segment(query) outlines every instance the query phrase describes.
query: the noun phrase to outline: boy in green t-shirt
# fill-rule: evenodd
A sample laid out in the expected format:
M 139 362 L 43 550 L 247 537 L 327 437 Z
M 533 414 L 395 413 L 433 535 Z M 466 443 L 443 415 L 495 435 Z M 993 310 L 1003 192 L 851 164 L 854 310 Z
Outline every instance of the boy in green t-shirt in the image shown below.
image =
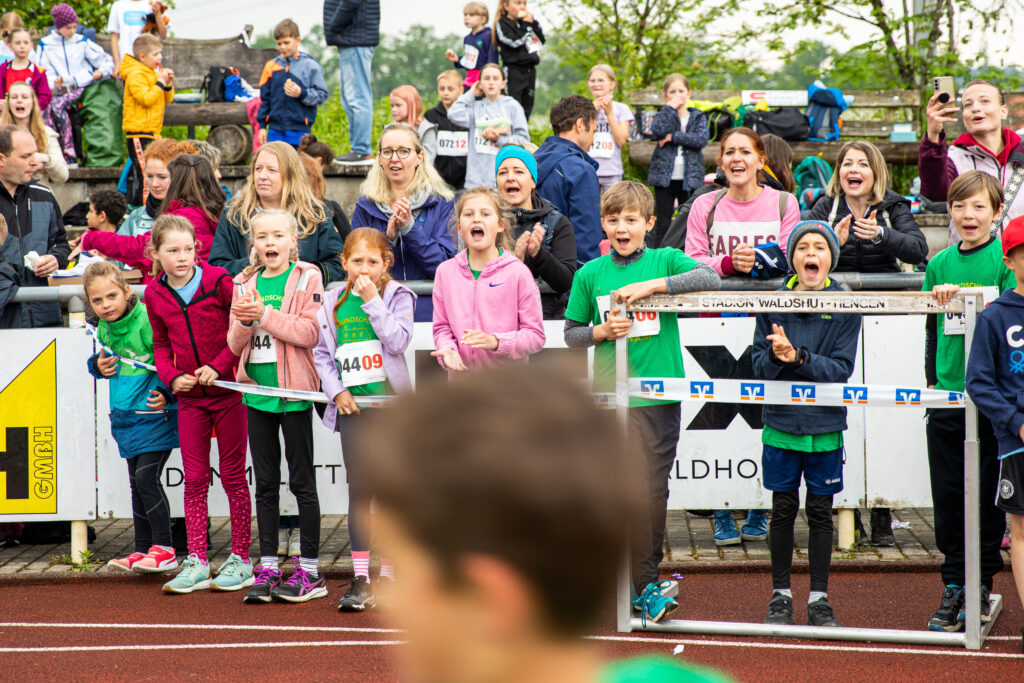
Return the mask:
M 922 291 L 931 291 L 938 302 L 943 305 L 961 288 L 979 288 L 986 305 L 1004 291 L 1016 287 L 1015 275 L 1004 265 L 1001 241 L 992 235 L 990 226 L 1003 209 L 1003 191 L 997 179 L 982 171 L 971 171 L 959 176 L 949 187 L 947 201 L 952 221 L 961 241 L 937 254 L 928 264 Z M 944 556 L 941 572 L 944 588 L 940 606 L 928 622 L 929 630 L 953 632 L 962 629 L 965 613 L 963 604 L 965 573 L 963 444 L 965 439 L 965 408 L 933 408 L 927 410 L 926 435 L 935 522 L 936 545 Z M 995 504 L 999 472 L 997 440 L 990 420 L 978 412 L 981 479 L 981 542 L 982 620 L 989 621 L 989 599 L 993 578 L 1004 566 L 1000 550 L 1005 527 L 1005 516 Z M 965 390 L 964 320 L 962 315 L 927 315 L 925 367 L 928 387 L 936 389 L 961 392 Z
M 645 248 L 645 235 L 654 227 L 654 202 L 649 188 L 639 183 L 626 181 L 615 184 L 601 198 L 602 227 L 612 246 L 612 252 L 587 263 L 575 276 L 565 315 L 565 342 L 571 348 L 594 346 L 594 375 L 596 391 L 613 391 L 615 372 L 615 339 L 628 335 L 630 377 L 685 377 L 676 313 L 664 313 L 638 318 L 622 316 L 622 306 L 656 293 L 674 293 L 718 289 L 721 282 L 716 272 L 674 248 L 658 249 Z M 642 449 L 647 473 L 647 510 L 631 537 L 631 572 L 634 590 L 633 606 L 646 618 L 658 622 L 679 607 L 674 598 L 679 588 L 674 581 L 659 581 L 658 569 L 663 553 L 669 474 L 676 457 L 681 417 L 679 401 L 630 399 L 629 438 Z M 610 302 L 610 292 L 617 291 L 617 301 Z

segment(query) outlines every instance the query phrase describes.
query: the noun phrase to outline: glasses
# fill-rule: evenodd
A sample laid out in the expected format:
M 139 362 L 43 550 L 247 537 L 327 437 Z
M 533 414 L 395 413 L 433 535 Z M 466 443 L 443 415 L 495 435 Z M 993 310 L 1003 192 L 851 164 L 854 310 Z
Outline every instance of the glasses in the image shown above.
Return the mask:
M 410 157 L 414 150 L 407 147 L 401 147 L 399 148 L 385 148 L 380 150 L 379 156 L 384 159 L 390 159 L 396 155 L 400 160 L 405 160 Z

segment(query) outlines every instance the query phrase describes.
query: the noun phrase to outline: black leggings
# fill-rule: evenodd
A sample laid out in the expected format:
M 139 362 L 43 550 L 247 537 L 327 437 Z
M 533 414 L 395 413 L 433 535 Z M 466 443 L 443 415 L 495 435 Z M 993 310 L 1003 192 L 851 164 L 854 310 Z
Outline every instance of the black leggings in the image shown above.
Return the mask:
M 164 450 L 140 454 L 126 460 L 128 468 L 131 494 L 135 540 L 135 552 L 147 553 L 150 547 L 154 545 L 173 547 L 170 521 L 169 504 L 160 480 L 163 470 L 171 451 Z
M 804 502 L 809 528 L 808 554 L 810 570 L 810 591 L 827 592 L 831 557 L 833 526 L 831 515 L 833 496 L 808 493 Z M 773 589 L 789 589 L 794 545 L 794 523 L 799 507 L 799 496 L 797 491 L 787 492 L 774 492 L 769 542 L 772 569 Z
M 506 77 L 506 90 L 509 96 L 516 100 L 523 108 L 526 119 L 528 120 L 534 106 L 536 71 L 534 66 L 526 67 L 510 65 L 505 67 Z
M 276 556 L 278 544 L 281 453 L 279 432 L 283 434 L 288 472 L 288 489 L 295 495 L 299 509 L 300 553 L 303 558 L 318 559 L 320 539 L 320 510 L 313 462 L 312 409 L 280 413 L 267 412 L 248 407 L 248 433 L 256 483 L 255 496 L 261 556 Z
M 369 416 L 375 409 L 366 409 L 355 415 L 339 415 L 338 419 L 343 459 L 346 470 L 349 498 L 347 525 L 349 531 L 351 552 L 363 552 L 370 550 L 371 534 L 371 508 L 372 492 L 365 484 L 360 464 L 375 456 L 372 443 L 360 438 L 360 434 Z
M 671 180 L 668 187 L 655 187 L 654 191 L 656 219 L 654 229 L 649 233 L 647 246 L 656 248 L 661 246 L 673 218 L 676 203 L 682 206 L 689 197 L 690 192 L 683 190 L 683 180 Z M 685 229 L 683 235 L 683 242 L 685 245 Z

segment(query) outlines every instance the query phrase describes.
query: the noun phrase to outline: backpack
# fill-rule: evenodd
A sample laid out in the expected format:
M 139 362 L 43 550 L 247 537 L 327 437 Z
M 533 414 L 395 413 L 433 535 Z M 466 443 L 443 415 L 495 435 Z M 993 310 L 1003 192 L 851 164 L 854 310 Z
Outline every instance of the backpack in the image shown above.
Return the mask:
M 651 124 L 656 113 L 656 111 L 638 108 L 635 113 L 635 117 L 630 126 L 630 134 L 629 139 L 636 141 L 653 138 L 653 134 L 651 128 Z
M 235 67 L 217 66 L 211 66 L 208 73 L 204 78 L 200 87 L 200 91 L 206 94 L 206 102 L 223 102 L 228 101 L 225 97 L 225 81 L 230 75 L 240 76 L 239 71 Z
M 840 90 L 835 88 L 827 88 L 816 83 L 807 87 L 809 103 L 805 112 L 809 121 L 811 133 L 808 139 L 814 141 L 839 141 L 842 128 L 842 121 L 841 114 L 848 106 L 847 101 Z
M 808 117 L 797 109 L 789 107 L 782 107 L 766 111 L 749 110 L 745 116 L 745 124 L 760 135 L 771 133 L 791 142 L 808 140 L 811 129 Z
M 724 108 L 716 107 L 703 111 L 707 121 L 709 136 L 709 142 L 713 142 L 720 141 L 725 132 L 734 126 L 734 120 L 732 114 Z
M 797 195 L 802 209 L 810 209 L 814 202 L 824 191 L 831 179 L 833 171 L 830 165 L 819 156 L 809 156 L 802 160 L 793 171 L 794 178 L 797 188 Z

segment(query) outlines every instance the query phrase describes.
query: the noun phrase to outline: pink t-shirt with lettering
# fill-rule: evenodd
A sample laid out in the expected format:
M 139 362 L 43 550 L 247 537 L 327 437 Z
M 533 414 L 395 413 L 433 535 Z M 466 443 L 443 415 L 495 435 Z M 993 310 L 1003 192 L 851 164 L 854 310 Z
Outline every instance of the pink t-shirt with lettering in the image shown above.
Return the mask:
M 685 244 L 685 251 L 688 256 L 710 266 L 721 276 L 734 275 L 732 268 L 723 268 L 724 262 L 738 245 L 744 242 L 753 247 L 776 242 L 785 253 L 789 235 L 801 218 L 797 198 L 788 194 L 786 209 L 781 221 L 779 215 L 779 191 L 768 187 L 763 187 L 761 192 L 755 199 L 745 202 L 734 201 L 725 195 L 715 207 L 714 220 L 711 229 L 707 230 L 707 217 L 718 191 L 705 193 L 695 200 L 688 217 Z

